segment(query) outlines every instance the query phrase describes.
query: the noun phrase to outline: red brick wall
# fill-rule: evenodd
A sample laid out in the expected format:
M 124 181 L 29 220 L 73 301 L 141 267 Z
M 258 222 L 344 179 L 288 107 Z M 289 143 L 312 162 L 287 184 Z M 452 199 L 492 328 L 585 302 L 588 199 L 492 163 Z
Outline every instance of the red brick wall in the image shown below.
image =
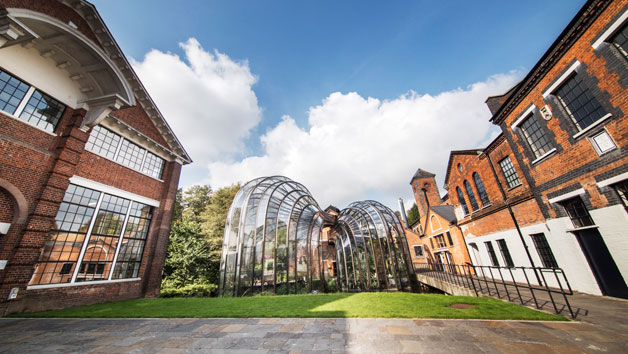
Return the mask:
M 146 113 L 139 104 L 136 106 L 122 109 L 112 112 L 112 115 L 118 118 L 157 142 L 166 147 L 170 148 L 165 139 L 164 139 Z
M 576 59 L 586 67 L 586 74 L 594 80 L 601 91 L 610 97 L 610 106 L 620 109 L 622 113 L 628 112 L 628 91 L 622 88 L 618 82 L 619 78 L 618 73 L 608 70 L 606 57 L 595 52 L 591 44 L 596 37 L 604 28 L 626 5 L 627 1 L 614 1 L 558 62 L 504 120 L 502 127 L 515 144 L 523 163 L 530 166 L 529 173 L 536 186 L 542 187 L 543 201 L 547 202 L 548 194 L 559 191 L 576 183 L 580 183 L 590 194 L 590 202 L 593 208 L 601 208 L 608 205 L 607 197 L 600 194 L 595 184 L 594 176 L 621 166 L 628 164 L 628 157 L 622 158 L 611 163 L 596 165 L 591 165 L 600 158 L 586 137 L 572 138 L 573 132 L 565 131 L 564 126 L 571 123 L 566 115 L 552 107 L 553 118 L 545 123 L 552 133 L 559 152 L 534 166 L 531 165 L 531 158 L 524 152 L 526 144 L 519 134 L 513 134 L 510 126 L 531 103 L 540 108 L 550 103 L 550 99 L 543 99 L 542 92 Z M 625 117 L 616 115 L 604 126 L 621 151 L 628 145 L 628 127 Z M 585 169 L 591 172 L 572 178 L 567 177 L 574 171 L 584 171 Z M 552 207 L 548 208 L 550 217 L 557 217 Z M 559 177 L 564 183 L 552 183 Z M 544 187 L 547 182 L 552 184 L 549 188 Z
M 14 215 L 14 204 L 12 200 L 6 192 L 0 189 L 0 223 L 11 223 Z
M 80 161 L 76 173 L 79 176 L 102 183 L 133 193 L 157 200 L 161 200 L 162 191 L 164 187 L 164 183 L 139 172 L 95 154 L 89 151 L 85 151 L 80 157 Z

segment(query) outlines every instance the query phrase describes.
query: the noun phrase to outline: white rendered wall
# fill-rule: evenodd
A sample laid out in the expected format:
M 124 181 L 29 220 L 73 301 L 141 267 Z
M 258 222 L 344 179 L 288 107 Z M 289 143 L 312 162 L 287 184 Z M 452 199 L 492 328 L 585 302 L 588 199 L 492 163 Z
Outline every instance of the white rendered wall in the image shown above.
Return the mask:
M 625 281 L 628 281 L 628 214 L 622 205 L 616 205 L 610 207 L 592 210 L 590 212 L 595 224 L 599 226 L 599 231 L 602 236 L 605 243 Z
M 0 66 L 29 84 L 52 96 L 54 98 L 73 109 L 80 108 L 81 105 L 79 101 L 84 100 L 84 96 L 80 91 L 78 84 L 70 79 L 68 72 L 58 68 L 52 60 L 42 57 L 38 51 L 32 48 L 27 49 L 19 45 L 14 45 L 9 47 L 0 49 Z
M 574 235 L 566 232 L 565 230 L 574 228 L 569 218 L 551 219 L 546 223 L 541 223 L 520 228 L 535 266 L 542 267 L 543 265 L 530 235 L 540 233 L 544 234 L 558 264 L 563 270 L 573 290 L 596 295 L 602 294 Z M 496 241 L 503 238 L 507 245 L 515 266 L 529 267 L 531 265 L 520 237 L 518 231 L 514 228 L 479 237 L 465 237 L 466 244 L 475 243 L 478 247 L 481 263 L 478 265 L 492 265 L 484 242 L 491 241 L 500 266 L 506 266 Z M 557 288 L 558 284 L 552 272 L 544 272 L 546 283 Z M 515 281 L 522 282 L 526 281 L 522 272 L 514 272 Z M 532 283 L 536 283 L 534 273 L 528 272 L 528 280 Z M 509 273 L 502 270 L 502 274 L 506 280 L 511 280 Z M 464 236 L 472 236 L 466 232 Z

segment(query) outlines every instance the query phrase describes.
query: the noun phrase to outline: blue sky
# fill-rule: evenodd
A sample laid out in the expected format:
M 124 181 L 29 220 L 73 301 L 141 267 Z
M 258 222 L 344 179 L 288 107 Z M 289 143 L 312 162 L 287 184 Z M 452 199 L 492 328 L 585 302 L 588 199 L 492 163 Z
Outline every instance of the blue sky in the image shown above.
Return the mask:
M 496 134 L 488 122 L 489 114 L 483 103 L 487 95 L 503 92 L 528 72 L 582 6 L 584 1 L 326 1 L 163 1 L 93 0 L 95 6 L 169 122 L 196 162 L 184 168 L 181 187 L 210 182 L 215 187 L 270 173 L 286 174 L 308 185 L 321 204 L 342 206 L 355 199 L 379 199 L 393 208 L 396 197 L 411 198 L 408 182 L 418 166 L 438 174 L 441 183 L 450 149 L 481 147 Z M 466 134 L 448 134 L 464 120 L 474 120 Z M 368 129 L 383 131 L 381 119 L 397 126 L 397 132 L 369 133 Z M 351 154 L 336 154 L 332 148 L 319 149 L 316 145 L 323 142 L 339 150 L 351 150 Z M 378 167 L 390 171 L 386 175 L 374 170 L 385 155 L 391 164 Z M 413 142 L 427 136 L 440 137 L 429 145 Z M 220 141 L 220 145 L 202 149 L 202 140 Z M 172 98 L 179 93 L 188 96 L 186 102 Z M 180 109 L 196 102 L 196 110 Z M 317 172 L 304 164 L 317 164 Z M 176 92 L 168 81 L 177 81 Z M 277 142 L 290 139 L 284 148 Z M 194 124 L 198 129 L 180 128 Z

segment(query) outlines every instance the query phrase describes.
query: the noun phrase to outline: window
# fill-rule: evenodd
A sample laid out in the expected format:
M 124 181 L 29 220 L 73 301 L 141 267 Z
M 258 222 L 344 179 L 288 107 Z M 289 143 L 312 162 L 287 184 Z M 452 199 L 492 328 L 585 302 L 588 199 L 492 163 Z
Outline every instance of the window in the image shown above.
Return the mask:
M 542 128 L 540 124 L 538 119 L 532 114 L 521 123 L 521 130 L 523 135 L 534 155 L 537 159 L 548 153 L 552 149 L 552 145 L 549 139 Z
M 94 153 L 112 160 L 132 169 L 136 170 L 155 178 L 159 179 L 162 177 L 165 160 L 153 154 L 115 133 L 101 126 L 97 126 L 92 129 L 89 139 L 85 146 L 86 149 Z
M 422 257 L 424 256 L 423 247 L 420 245 L 414 245 L 413 247 L 414 249 L 415 257 Z
M 142 254 L 152 213 L 153 207 L 76 185 L 69 184 L 55 219 L 55 223 L 40 256 L 29 285 L 38 285 L 83 282 L 137 277 Z
M 120 163 L 125 166 L 129 167 L 136 170 L 140 170 L 144 156 L 146 151 L 135 144 L 123 138 L 120 148 L 116 161 Z
M 594 225 L 594 223 L 585 205 L 580 197 L 576 197 L 561 203 L 562 204 L 570 218 L 572 222 L 576 228 Z
M 0 68 L 0 109 L 30 124 L 49 132 L 54 132 L 55 129 L 65 110 L 65 105 L 46 94 L 38 90 L 3 70 Z
M 583 130 L 607 114 L 597 100 L 586 87 L 578 74 L 574 74 L 564 82 L 557 90 L 556 95 L 568 114 L 579 130 Z
M 611 42 L 619 51 L 622 55 L 628 59 L 628 25 L 624 24 L 624 26 L 611 38 Z
M 450 246 L 454 246 L 454 245 L 451 235 L 449 231 L 446 232 L 446 233 L 448 241 Z
M 494 250 L 492 243 L 489 241 L 484 243 L 486 247 L 491 261 L 492 266 L 499 266 L 499 263 Z
M 613 186 L 626 210 L 628 211 L 628 181 L 623 181 Z
M 447 246 L 445 242 L 445 240 L 442 234 L 439 235 L 434 237 L 434 238 L 436 241 L 437 248 L 446 248 Z
M 499 162 L 501 168 L 509 188 L 513 188 L 521 184 L 513 165 L 510 157 L 506 157 Z
M 458 187 L 456 187 L 457 195 L 458 195 L 458 199 L 461 205 L 465 216 L 469 214 L 469 211 L 465 201 L 464 196 L 460 188 Z
M 542 232 L 538 234 L 534 234 L 530 235 L 534 243 L 536 249 L 541 259 L 543 266 L 547 268 L 558 268 L 558 266 L 551 249 L 548 243 L 544 234 Z
M 86 149 L 102 156 L 106 157 L 110 159 L 114 159 L 118 147 L 121 139 L 121 137 L 107 129 L 100 126 L 95 126 L 92 131 L 88 140 L 85 146 Z
M 469 198 L 470 203 L 472 207 L 473 211 L 476 211 L 480 208 L 479 207 L 475 198 L 474 193 L 470 184 L 466 179 L 464 182 L 464 184 L 467 194 Z
M 484 206 L 490 205 L 490 201 L 487 195 L 485 188 L 481 179 L 478 173 L 474 172 L 472 176 L 482 204 Z
M 514 267 L 514 263 L 509 252 L 507 245 L 504 239 L 499 239 L 501 240 L 497 240 L 498 245 L 506 266 L 509 267 Z
M 435 249 L 434 244 L 434 238 L 430 238 L 430 244 L 432 249 Z

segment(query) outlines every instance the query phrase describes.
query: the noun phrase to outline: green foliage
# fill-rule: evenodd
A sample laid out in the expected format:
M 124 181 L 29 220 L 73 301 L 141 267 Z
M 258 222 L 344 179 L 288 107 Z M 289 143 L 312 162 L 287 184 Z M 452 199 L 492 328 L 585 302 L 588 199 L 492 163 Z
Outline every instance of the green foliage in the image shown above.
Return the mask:
M 412 207 L 409 210 L 407 216 L 407 220 L 409 225 L 411 225 L 418 221 L 420 216 L 419 213 L 418 208 L 416 203 L 414 203 Z
M 209 246 L 207 241 L 203 236 L 200 225 L 196 222 L 191 220 L 183 220 L 173 224 L 171 228 L 170 238 L 164 270 L 164 278 L 162 282 L 162 286 L 167 287 L 182 287 L 197 282 L 208 282 L 208 276 L 210 272 L 209 265 Z
M 202 229 L 208 243 L 209 251 L 209 267 L 210 271 L 208 275 L 208 280 L 212 283 L 218 283 L 220 262 L 222 251 L 222 246 L 226 219 L 230 207 L 236 194 L 240 188 L 240 184 L 218 189 L 212 196 L 210 202 L 200 215 Z
M 199 185 L 194 185 L 183 192 L 182 203 L 181 202 L 183 208 L 182 213 L 183 219 L 192 220 L 198 222 L 202 221 L 200 216 L 211 202 L 212 198 L 212 188 L 208 185 L 201 186 Z
M 166 288 L 162 288 L 160 292 L 160 297 L 166 298 L 171 297 L 207 297 L 216 295 L 216 293 L 218 286 L 214 284 L 192 284 L 182 287 L 178 288 L 172 287 Z
M 221 188 L 214 192 L 209 185 L 202 186 L 196 185 L 184 191 L 179 189 L 175 200 L 173 220 L 171 228 L 170 239 L 164 272 L 162 287 L 167 291 L 161 295 L 166 296 L 176 289 L 187 287 L 196 284 L 202 284 L 216 286 L 219 276 L 219 270 L 225 222 L 228 211 L 235 195 L 241 186 L 237 185 Z

